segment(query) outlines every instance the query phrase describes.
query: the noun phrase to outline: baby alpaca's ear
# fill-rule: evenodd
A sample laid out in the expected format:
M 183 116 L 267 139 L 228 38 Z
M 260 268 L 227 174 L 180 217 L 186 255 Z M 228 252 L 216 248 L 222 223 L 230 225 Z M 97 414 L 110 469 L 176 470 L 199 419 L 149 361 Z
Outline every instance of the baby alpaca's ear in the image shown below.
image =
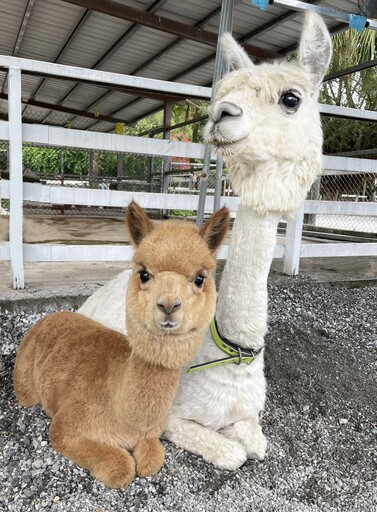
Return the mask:
M 216 252 L 222 243 L 227 233 L 229 227 L 230 217 L 229 209 L 226 207 L 222 207 L 207 221 L 201 229 L 200 232 L 201 237 L 205 240 L 212 253 Z
M 153 224 L 149 217 L 145 213 L 139 205 L 133 200 L 129 205 L 127 209 L 126 216 L 126 225 L 129 231 L 131 238 L 132 243 L 137 247 L 146 235 L 148 235 L 154 228 Z

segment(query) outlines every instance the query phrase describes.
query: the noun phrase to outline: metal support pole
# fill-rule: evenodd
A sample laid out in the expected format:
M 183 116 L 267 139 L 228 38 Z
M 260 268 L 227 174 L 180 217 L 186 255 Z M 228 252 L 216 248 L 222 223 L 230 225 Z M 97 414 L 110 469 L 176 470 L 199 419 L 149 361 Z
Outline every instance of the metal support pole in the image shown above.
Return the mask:
M 214 202 L 214 212 L 218 210 L 220 208 L 220 204 L 222 185 L 223 158 L 219 157 L 218 156 L 216 163 L 216 176 L 215 181 Z
M 162 193 L 168 193 L 170 176 L 171 164 L 171 157 L 165 156 L 163 159 L 162 189 Z M 170 140 L 170 131 L 172 112 L 172 102 L 165 102 L 164 107 L 164 139 Z M 168 210 L 163 209 L 162 212 L 162 216 L 165 217 L 168 215 Z
M 123 153 L 118 153 L 117 156 L 117 190 L 123 190 L 123 181 L 122 183 L 123 177 L 123 165 L 124 157 Z
M 61 186 L 64 186 L 64 175 L 65 157 L 65 150 L 63 149 L 61 150 L 60 161 L 60 173 L 61 177 L 60 181 Z
M 88 176 L 89 188 L 97 188 L 98 184 L 98 152 L 94 150 L 90 150 L 89 155 L 89 169 Z
M 296 217 L 293 221 L 287 222 L 285 244 L 285 248 L 283 272 L 290 275 L 297 275 L 299 271 L 300 256 L 301 250 L 301 243 L 304 214 L 304 202 L 296 212 Z
M 20 68 L 9 68 L 9 98 L 8 102 L 9 118 L 9 189 L 10 211 L 9 227 L 10 259 L 12 278 L 12 285 L 14 289 L 21 289 L 25 287 L 24 280 L 23 239 L 23 177 L 22 154 L 22 127 L 21 104 L 21 72 Z
M 219 28 L 217 47 L 212 86 L 211 103 L 214 101 L 214 94 L 215 86 L 217 82 L 227 70 L 222 49 L 220 45 L 220 37 L 225 32 L 232 32 L 233 20 L 233 14 L 234 0 L 224 0 L 222 4 Z M 208 185 L 208 177 L 210 168 L 211 152 L 210 147 L 206 144 L 203 160 L 203 171 L 200 183 L 200 190 L 196 224 L 199 228 L 203 225 L 205 204 Z M 214 190 L 216 190 L 222 186 L 217 183 Z M 218 166 L 216 172 L 216 180 L 218 180 Z M 216 209 L 215 202 L 213 207 Z

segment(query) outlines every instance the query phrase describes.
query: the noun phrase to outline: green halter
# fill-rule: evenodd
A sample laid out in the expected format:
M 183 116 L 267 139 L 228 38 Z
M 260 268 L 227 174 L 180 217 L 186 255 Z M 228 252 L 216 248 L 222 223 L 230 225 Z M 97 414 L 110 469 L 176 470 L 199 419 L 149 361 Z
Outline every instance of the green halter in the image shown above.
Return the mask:
M 243 348 L 226 338 L 221 336 L 218 329 L 215 317 L 210 324 L 210 329 L 212 337 L 216 345 L 224 352 L 228 355 L 228 357 L 201 364 L 194 365 L 188 368 L 187 373 L 193 373 L 218 366 L 230 363 L 234 363 L 239 365 L 242 363 L 250 364 L 254 361 L 258 354 L 262 351 L 263 347 L 256 350 Z

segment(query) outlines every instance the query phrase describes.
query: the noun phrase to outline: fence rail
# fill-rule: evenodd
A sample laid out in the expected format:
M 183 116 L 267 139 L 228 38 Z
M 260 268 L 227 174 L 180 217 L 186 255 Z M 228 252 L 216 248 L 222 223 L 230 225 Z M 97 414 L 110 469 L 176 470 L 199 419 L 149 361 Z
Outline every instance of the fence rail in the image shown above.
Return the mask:
M 26 143 L 61 148 L 78 148 L 91 151 L 99 151 L 203 160 L 205 148 L 200 144 L 128 136 L 22 123 L 21 105 L 22 101 L 21 86 L 21 73 L 25 72 L 43 76 L 61 76 L 80 81 L 87 81 L 173 93 L 183 97 L 210 98 L 212 89 L 191 85 L 166 82 L 94 70 L 90 70 L 10 57 L 0 56 L 0 68 L 9 69 L 8 121 L 0 121 L 0 140 L 9 141 L 9 180 L 0 180 L 0 199 L 9 199 L 10 208 L 9 223 L 9 241 L 0 242 L 0 260 L 11 261 L 13 287 L 21 289 L 24 285 L 23 261 L 97 261 L 130 259 L 133 248 L 116 245 L 96 246 L 91 245 L 73 246 L 30 244 L 23 243 L 23 202 L 28 201 L 59 205 L 68 204 L 113 207 L 124 207 L 134 198 L 144 207 L 165 210 L 177 209 L 184 210 L 198 210 L 198 194 L 176 194 L 88 189 L 83 188 L 77 189 L 23 182 L 22 169 L 22 145 Z M 284 258 L 284 270 L 291 274 L 298 273 L 300 257 L 349 256 L 353 255 L 377 256 L 377 243 L 327 243 L 317 244 L 301 242 L 302 228 L 305 214 L 343 215 L 377 217 L 377 202 L 324 201 L 307 200 L 297 212 L 296 220 L 287 224 L 285 245 L 278 244 L 275 251 L 275 258 Z M 325 171 L 328 175 L 370 173 L 374 180 L 377 175 L 377 161 L 339 156 L 325 156 L 323 161 Z M 357 119 L 377 121 L 377 113 L 322 105 L 320 111 L 331 116 L 346 116 Z M 239 198 L 227 196 L 221 198 L 221 204 L 226 204 L 234 213 L 238 210 Z M 214 198 L 210 196 L 205 199 L 205 211 L 212 212 L 214 205 Z M 219 252 L 219 258 L 227 258 L 227 246 Z

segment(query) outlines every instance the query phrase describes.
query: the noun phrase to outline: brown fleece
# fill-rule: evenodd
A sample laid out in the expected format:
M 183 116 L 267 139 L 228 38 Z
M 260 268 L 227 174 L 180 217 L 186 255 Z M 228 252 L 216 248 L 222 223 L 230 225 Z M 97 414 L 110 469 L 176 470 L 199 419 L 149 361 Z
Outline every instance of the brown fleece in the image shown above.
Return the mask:
M 190 222 L 168 221 L 155 226 L 136 203 L 129 204 L 126 221 L 135 246 L 134 269 L 127 292 L 127 337 L 77 313 L 59 312 L 47 316 L 32 327 L 22 341 L 17 354 L 14 372 L 14 385 L 17 398 L 26 408 L 39 403 L 52 419 L 50 429 L 51 444 L 58 451 L 89 470 L 97 478 L 110 487 L 119 488 L 127 486 L 135 476 L 155 475 L 164 462 L 164 449 L 159 440 L 175 393 L 180 369 L 192 358 L 215 311 L 216 292 L 211 272 L 215 265 L 214 254 L 225 237 L 229 222 L 229 212 L 224 208 L 218 211 L 200 231 Z M 198 287 L 197 276 L 204 277 L 204 283 Z M 148 273 L 148 280 L 142 279 L 140 272 Z

